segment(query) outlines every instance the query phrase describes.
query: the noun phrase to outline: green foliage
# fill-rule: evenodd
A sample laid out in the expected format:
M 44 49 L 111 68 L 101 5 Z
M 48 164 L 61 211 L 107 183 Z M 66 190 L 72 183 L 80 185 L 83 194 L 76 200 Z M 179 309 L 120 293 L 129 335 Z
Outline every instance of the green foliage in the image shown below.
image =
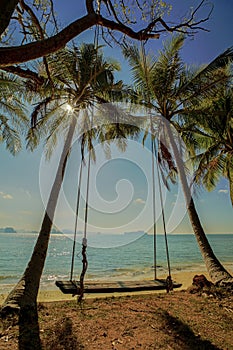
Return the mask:
M 232 153 L 232 92 L 225 94 L 230 80 L 229 62 L 233 61 L 233 47 L 227 50 L 205 67 L 187 67 L 181 59 L 180 52 L 184 43 L 184 35 L 173 36 L 171 41 L 166 42 L 157 57 L 152 56 L 134 46 L 125 48 L 123 52 L 130 64 L 136 89 L 139 95 L 139 102 L 151 108 L 155 113 L 171 123 L 179 133 L 185 143 L 196 166 L 195 180 L 200 185 L 201 181 L 208 190 L 212 190 L 216 185 L 220 177 L 224 175 L 229 179 L 232 199 L 232 166 L 233 162 Z M 158 148 L 160 164 L 164 158 L 163 168 L 168 174 L 174 183 L 174 173 L 169 162 L 170 157 L 164 156 L 161 145 Z M 153 126 L 156 136 L 160 139 L 159 129 L 157 124 L 153 121 Z M 144 137 L 148 137 L 148 128 Z
M 0 142 L 5 144 L 7 150 L 8 150 L 14 155 L 22 149 L 21 137 L 27 125 L 28 121 L 26 114 L 26 109 L 23 102 L 25 95 L 25 87 L 22 81 L 14 76 L 10 74 L 0 71 L 0 135 Z
M 214 189 L 222 176 L 223 176 L 228 180 L 232 205 L 233 203 L 233 128 L 232 124 L 233 116 L 233 93 L 232 88 L 225 88 L 225 92 L 223 89 L 216 97 L 208 110 L 208 114 L 206 118 L 198 118 L 194 135 L 198 141 L 199 145 L 199 154 L 196 155 L 193 160 L 196 167 L 195 180 L 198 184 L 202 183 L 209 191 Z
M 8 45 L 11 44 L 15 44 L 15 40 L 16 36 L 21 43 L 30 42 L 37 40 L 41 40 L 42 38 L 47 36 L 50 31 L 51 33 L 51 27 L 53 32 L 57 29 L 56 17 L 53 8 L 53 3 L 49 0 L 31 0 L 26 2 L 19 2 L 17 7 L 14 12 L 14 15 L 8 27 L 3 34 L 1 38 L 1 42 Z M 17 30 L 17 36 L 14 35 Z
M 139 19 L 144 22 L 148 22 L 152 21 L 156 18 L 160 17 L 161 18 L 168 13 L 169 16 L 172 6 L 166 2 L 161 0 L 155 0 L 149 1 L 141 0 L 137 0 L 133 2 L 130 0 L 114 0 L 113 5 L 116 13 L 119 19 L 123 22 L 129 24 L 135 24 Z
M 54 54 L 47 59 L 50 76 L 47 76 L 47 71 L 39 67 L 40 73 L 45 79 L 43 86 L 38 90 L 30 85 L 30 89 L 35 92 L 35 97 L 40 101 L 35 104 L 35 106 L 31 116 L 32 126 L 27 135 L 28 147 L 31 150 L 38 146 L 41 140 L 45 140 L 45 149 L 48 159 L 51 155 L 54 147 L 60 137 L 64 138 L 74 115 L 77 119 L 77 131 L 80 140 L 82 155 L 84 158 L 85 149 L 91 150 L 92 159 L 95 160 L 94 146 L 93 142 L 97 139 L 109 142 L 116 141 L 121 150 L 125 150 L 126 144 L 126 135 L 134 129 L 127 124 L 123 127 L 117 128 L 115 133 L 112 133 L 112 124 L 115 118 L 122 118 L 122 115 L 113 116 L 112 112 L 114 107 L 112 105 L 106 106 L 106 102 L 111 102 L 122 101 L 128 99 L 132 91 L 123 85 L 122 81 L 114 82 L 114 71 L 119 70 L 119 64 L 113 60 L 105 60 L 100 48 L 96 49 L 93 44 L 84 44 L 79 47 L 74 47 L 73 50 L 65 49 Z M 93 116 L 93 107 L 97 105 L 100 106 L 95 111 Z M 134 133 L 138 132 L 138 128 L 135 128 Z

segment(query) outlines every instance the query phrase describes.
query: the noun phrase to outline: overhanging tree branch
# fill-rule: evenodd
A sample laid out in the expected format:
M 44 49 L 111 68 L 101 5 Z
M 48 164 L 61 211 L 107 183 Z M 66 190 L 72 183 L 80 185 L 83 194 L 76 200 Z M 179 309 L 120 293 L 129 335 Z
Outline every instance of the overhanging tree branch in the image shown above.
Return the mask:
M 81 33 L 96 24 L 96 14 L 92 15 L 88 15 L 81 18 L 72 23 L 60 32 L 57 34 L 49 38 L 31 43 L 20 46 L 16 46 L 4 48 L 0 48 L 0 66 L 4 67 L 4 66 L 21 63 L 41 57 L 57 51 L 63 48 L 68 42 Z
M 89 14 L 75 21 L 68 26 L 57 34 L 49 38 L 24 45 L 20 46 L 16 46 L 4 48 L 0 48 L 0 66 L 2 67 L 14 64 L 18 64 L 44 56 L 57 51 L 63 48 L 67 43 L 86 30 L 97 24 L 102 25 L 112 30 L 116 30 L 121 32 L 134 39 L 140 40 L 141 39 L 155 38 L 159 38 L 159 34 L 146 33 L 142 30 L 138 32 L 133 31 L 132 29 L 124 25 L 106 19 L 94 13 L 95 14 Z
M 9 73 L 11 73 L 20 76 L 20 77 L 33 80 L 36 84 L 41 85 L 44 83 L 45 79 L 37 74 L 37 73 L 32 71 L 29 69 L 24 69 L 20 67 L 16 66 L 6 66 L 8 67 L 4 67 L 3 70 Z
M 178 24 L 179 25 L 169 26 L 160 16 L 152 21 L 144 28 L 138 31 L 133 30 L 130 26 L 125 24 L 118 18 L 114 8 L 110 6 L 111 2 L 110 0 L 103 0 L 108 7 L 114 17 L 109 19 L 98 13 L 98 10 L 95 10 L 94 5 L 94 0 L 86 0 L 87 15 L 78 19 L 56 34 L 48 38 L 42 37 L 38 40 L 21 46 L 3 47 L 0 48 L 0 67 L 12 66 L 14 64 L 18 64 L 42 57 L 44 57 L 65 47 L 66 44 L 80 34 L 90 28 L 96 25 L 99 25 L 113 32 L 119 32 L 135 40 L 146 40 L 151 38 L 156 39 L 160 38 L 160 33 L 166 31 L 171 32 L 184 31 L 189 34 L 198 29 L 205 29 L 198 26 L 209 19 L 209 15 L 205 18 L 198 21 L 194 21 L 194 15 L 204 2 L 205 0 L 202 1 L 189 17 L 191 18 Z
M 92 0 L 86 0 L 86 8 L 88 13 L 91 14 L 95 13 L 94 7 L 93 4 L 94 1 Z

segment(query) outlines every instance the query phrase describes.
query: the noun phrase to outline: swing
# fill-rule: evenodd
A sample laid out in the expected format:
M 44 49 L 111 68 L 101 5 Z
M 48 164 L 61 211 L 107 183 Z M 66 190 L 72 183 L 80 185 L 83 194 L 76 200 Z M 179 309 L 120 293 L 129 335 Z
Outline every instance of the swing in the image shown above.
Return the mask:
M 87 243 L 87 231 L 88 209 L 89 184 L 90 178 L 90 150 L 89 152 L 88 161 L 87 178 L 86 201 L 84 231 L 82 246 L 82 262 L 83 266 L 79 281 L 78 282 L 73 279 L 74 262 L 76 241 L 78 215 L 80 199 L 80 191 L 82 178 L 83 158 L 81 161 L 77 199 L 75 224 L 72 256 L 70 276 L 70 280 L 62 281 L 63 280 L 56 281 L 56 286 L 60 289 L 62 293 L 67 294 L 77 295 L 79 296 L 78 300 L 81 301 L 83 297 L 84 293 L 104 293 L 131 292 L 144 291 L 165 290 L 168 292 L 174 288 L 178 288 L 183 285 L 172 281 L 167 236 L 163 203 L 161 185 L 158 166 L 158 160 L 156 152 L 155 141 L 152 136 L 153 132 L 153 128 L 151 115 L 150 114 L 151 130 L 151 142 L 152 164 L 153 197 L 153 230 L 154 242 L 153 246 L 154 252 L 154 280 L 128 281 L 96 282 L 89 281 L 84 284 L 84 279 L 86 271 L 87 271 L 88 263 L 86 255 Z M 154 161 L 154 156 L 157 161 L 157 173 L 159 185 L 159 194 L 161 203 L 163 226 L 165 241 L 167 263 L 168 269 L 168 277 L 165 279 L 158 279 L 156 269 L 156 228 L 155 205 L 155 174 L 154 170 L 155 166 Z M 98 33 L 98 27 L 95 34 L 95 47 L 97 47 Z M 144 49 L 143 54 L 144 60 L 146 59 Z
M 88 159 L 87 179 L 86 200 L 84 234 L 82 244 L 82 260 L 83 266 L 79 281 L 78 282 L 73 279 L 74 265 L 75 252 L 77 229 L 77 224 L 80 199 L 80 193 L 82 177 L 82 173 L 84 160 L 81 161 L 79 177 L 76 211 L 72 258 L 71 263 L 70 280 L 62 281 L 56 281 L 56 286 L 65 294 L 72 294 L 73 296 L 78 295 L 80 300 L 82 300 L 84 293 L 102 293 L 133 292 L 142 291 L 165 290 L 168 292 L 174 288 L 178 288 L 183 285 L 172 281 L 171 274 L 170 259 L 169 255 L 168 244 L 163 204 L 161 182 L 158 165 L 158 158 L 156 150 L 155 142 L 151 136 L 152 165 L 153 197 L 154 233 L 153 231 L 154 241 L 154 280 L 128 281 L 97 282 L 90 281 L 86 282 L 84 287 L 84 279 L 88 264 L 86 255 L 87 241 L 88 201 L 89 192 L 90 170 L 90 151 Z M 156 159 L 157 171 L 160 202 L 161 202 L 163 227 L 165 240 L 166 255 L 168 271 L 168 275 L 167 279 L 158 279 L 156 271 L 156 236 L 155 203 L 155 174 L 154 170 L 155 166 L 154 161 L 154 156 Z

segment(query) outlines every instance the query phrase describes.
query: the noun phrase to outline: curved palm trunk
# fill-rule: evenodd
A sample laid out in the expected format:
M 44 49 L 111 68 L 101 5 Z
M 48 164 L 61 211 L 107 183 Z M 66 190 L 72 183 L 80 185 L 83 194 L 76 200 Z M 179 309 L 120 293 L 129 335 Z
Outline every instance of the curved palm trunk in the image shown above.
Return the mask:
M 9 310 L 30 307 L 34 308 L 36 304 L 38 292 L 39 291 L 40 279 L 42 274 L 47 253 L 50 235 L 59 194 L 63 180 L 68 156 L 77 120 L 74 116 L 70 125 L 61 156 L 58 167 L 55 179 L 51 190 L 50 195 L 36 244 L 30 260 L 22 277 L 6 299 L 2 307 L 2 312 Z
M 169 140 L 173 150 L 182 187 L 184 193 L 186 204 L 187 209 L 189 217 L 196 239 L 199 247 L 208 272 L 211 278 L 214 283 L 220 283 L 221 281 L 228 280 L 232 282 L 232 276 L 226 270 L 217 258 L 214 253 L 210 245 L 203 228 L 198 215 L 191 193 L 187 180 L 184 168 L 183 161 L 179 155 L 179 151 L 171 131 L 170 125 L 165 125 L 168 133 Z

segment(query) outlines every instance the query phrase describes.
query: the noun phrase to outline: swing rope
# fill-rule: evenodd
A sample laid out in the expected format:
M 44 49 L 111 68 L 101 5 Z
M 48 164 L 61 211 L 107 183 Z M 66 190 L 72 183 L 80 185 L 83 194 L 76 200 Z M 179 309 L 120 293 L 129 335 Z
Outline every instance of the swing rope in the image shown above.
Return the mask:
M 88 266 L 87 253 L 86 255 L 87 245 L 87 225 L 88 219 L 89 197 L 89 189 L 90 181 L 91 159 L 91 149 L 89 149 L 88 162 L 88 170 L 87 179 L 86 196 L 85 217 L 84 227 L 84 231 L 82 243 L 82 270 L 80 276 L 80 293 L 78 298 L 78 302 L 82 302 L 84 294 L 84 280 L 85 276 Z M 100 26 L 96 25 L 94 36 L 94 48 L 96 51 L 96 60 L 98 57 L 98 45 L 99 31 L 99 27 Z M 93 110 L 92 113 L 90 129 L 91 130 L 92 130 L 93 124 Z M 94 79 L 96 79 L 96 69 L 97 59 L 95 63 L 94 74 Z M 101 12 L 100 11 L 100 6 L 101 0 L 98 1 L 98 6 L 97 13 Z
M 153 138 L 153 132 L 152 117 L 150 114 L 151 132 L 151 142 L 152 170 L 152 197 L 153 217 L 153 240 L 154 260 L 154 278 L 156 281 L 157 277 L 157 256 L 156 251 L 157 253 L 156 236 L 157 232 L 156 221 L 156 212 L 155 193 L 155 164 L 154 160 L 155 148 L 155 144 Z
M 74 266 L 75 256 L 76 242 L 77 232 L 78 222 L 79 210 L 80 202 L 81 188 L 82 174 L 83 166 L 83 162 L 84 160 L 82 158 L 81 162 L 79 175 L 78 186 L 77 200 L 76 204 L 75 221 L 74 235 L 72 253 L 71 267 L 70 274 L 70 281 L 74 280 L 73 279 Z
M 169 252 L 167 234 L 166 224 L 165 219 L 165 215 L 163 203 L 162 189 L 161 184 L 161 177 L 159 172 L 158 155 L 158 151 L 156 151 L 156 147 L 154 135 L 154 129 L 153 125 L 152 116 L 150 112 L 150 119 L 151 141 L 152 165 L 152 188 L 153 204 L 152 202 L 153 210 L 153 234 L 154 264 L 154 279 L 157 280 L 157 252 L 156 235 L 157 231 L 156 222 L 156 214 L 155 191 L 155 165 L 154 156 L 156 160 L 157 174 L 159 186 L 159 192 L 162 214 L 163 228 L 165 240 L 166 257 L 167 261 L 168 275 L 166 281 L 166 286 L 167 292 L 173 289 L 173 285 L 171 275 L 171 270 Z M 147 91 L 149 91 L 148 70 L 146 64 L 146 59 L 145 44 L 141 40 L 142 55 L 143 59 L 143 63 L 146 81 Z M 149 105 L 150 102 L 150 98 L 147 92 L 146 101 Z
M 153 128 L 152 117 L 150 113 L 150 121 L 151 141 L 151 146 L 152 166 L 152 205 L 153 225 L 153 256 L 154 264 L 153 262 L 154 274 L 154 280 L 158 279 L 157 278 L 157 245 L 156 240 L 157 232 L 156 217 L 156 213 L 155 192 L 155 172 L 154 151 L 155 153 L 154 147 L 153 136 L 154 130 Z M 141 39 L 141 46 L 143 62 L 143 66 L 145 74 L 146 81 L 147 91 L 149 91 L 148 74 L 146 62 L 145 41 L 144 43 Z M 145 98 L 147 103 L 149 104 L 150 102 L 150 98 L 148 93 L 147 93 Z
M 78 300 L 80 302 L 82 301 L 84 293 L 84 280 L 88 265 L 87 254 L 86 256 L 87 242 L 87 224 L 88 218 L 89 198 L 89 192 L 90 178 L 91 158 L 91 150 L 89 150 L 88 161 L 88 170 L 87 179 L 86 196 L 85 215 L 84 229 L 84 233 L 82 241 L 82 271 L 80 275 L 80 294 Z M 91 129 L 92 127 L 92 120 L 91 122 Z
M 164 203 L 162 192 L 161 179 L 160 173 L 159 171 L 158 156 L 158 152 L 156 152 L 156 148 L 155 139 L 154 141 L 154 149 L 157 166 L 157 173 L 158 179 L 159 193 L 161 206 L 162 216 L 163 227 L 165 242 L 166 255 L 168 272 L 168 279 L 171 280 L 171 269 L 169 251 L 167 235 L 167 231 L 165 218 Z

